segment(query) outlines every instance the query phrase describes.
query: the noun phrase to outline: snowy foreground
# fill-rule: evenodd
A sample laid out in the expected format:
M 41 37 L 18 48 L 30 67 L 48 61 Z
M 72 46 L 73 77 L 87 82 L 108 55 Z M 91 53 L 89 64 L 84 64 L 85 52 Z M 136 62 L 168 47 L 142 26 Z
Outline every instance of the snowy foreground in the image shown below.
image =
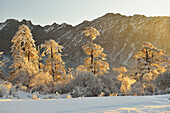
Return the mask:
M 8 99 L 1 99 L 0 102 L 0 113 L 97 113 L 113 113 L 125 113 L 129 112 L 134 113 L 161 113 L 159 112 L 165 113 L 170 112 L 170 94 L 166 95 L 148 96 L 120 96 L 106 97 L 76 98 L 72 99 L 62 98 L 50 100 L 46 100 L 42 99 L 41 100 L 21 99 L 16 99 L 12 100 Z

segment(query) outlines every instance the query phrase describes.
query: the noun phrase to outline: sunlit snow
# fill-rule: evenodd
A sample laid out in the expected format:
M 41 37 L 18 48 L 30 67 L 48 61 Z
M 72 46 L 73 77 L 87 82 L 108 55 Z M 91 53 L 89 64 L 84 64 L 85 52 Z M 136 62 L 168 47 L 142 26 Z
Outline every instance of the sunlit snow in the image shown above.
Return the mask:
M 32 100 L 28 99 L 14 100 L 5 100 L 7 99 L 0 100 L 0 113 L 129 113 L 127 112 L 134 113 L 158 113 L 162 112 L 166 113 L 170 111 L 170 102 L 169 97 L 170 99 L 170 94 L 166 95 L 148 96 L 123 96 L 103 97 L 96 97 L 82 98 L 78 98 L 66 99 L 68 98 L 62 99 L 62 98 L 50 100 Z

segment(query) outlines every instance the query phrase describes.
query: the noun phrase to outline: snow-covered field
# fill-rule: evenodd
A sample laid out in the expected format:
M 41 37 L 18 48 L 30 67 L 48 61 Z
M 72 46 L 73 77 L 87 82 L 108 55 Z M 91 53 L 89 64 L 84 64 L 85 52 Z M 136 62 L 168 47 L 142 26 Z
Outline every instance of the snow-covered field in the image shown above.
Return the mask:
M 123 96 L 103 97 L 96 97 L 76 98 L 72 99 L 62 98 L 50 100 L 41 99 L 41 100 L 21 99 L 16 99 L 12 100 L 8 99 L 1 99 L 0 102 L 0 113 L 120 113 L 149 113 L 170 113 L 170 94 L 166 95 L 148 96 Z

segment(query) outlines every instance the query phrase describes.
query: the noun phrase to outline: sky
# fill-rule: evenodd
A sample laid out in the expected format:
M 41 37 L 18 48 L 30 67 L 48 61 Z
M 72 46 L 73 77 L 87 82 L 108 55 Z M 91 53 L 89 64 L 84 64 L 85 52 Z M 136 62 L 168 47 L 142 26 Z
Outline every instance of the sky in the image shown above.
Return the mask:
M 170 0 L 0 0 L 0 22 L 5 22 L 7 18 L 8 19 L 16 19 L 20 21 L 23 19 L 30 20 L 31 20 L 33 24 L 39 24 L 43 26 L 46 25 L 50 25 L 56 22 L 57 24 L 66 23 L 70 24 L 74 26 L 79 24 L 85 20 L 91 21 L 92 20 L 102 16 L 106 14 L 107 13 L 119 13 L 123 15 L 131 16 L 135 14 L 139 14 L 147 16 L 170 16 Z

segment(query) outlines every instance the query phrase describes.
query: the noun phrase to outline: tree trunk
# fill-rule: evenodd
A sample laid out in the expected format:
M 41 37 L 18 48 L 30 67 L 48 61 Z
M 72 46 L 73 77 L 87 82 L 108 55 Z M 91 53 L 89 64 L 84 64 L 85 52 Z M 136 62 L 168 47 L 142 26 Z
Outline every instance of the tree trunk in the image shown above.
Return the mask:
M 146 61 L 148 65 L 149 66 L 150 65 L 149 56 L 148 49 L 146 49 Z M 148 70 L 150 70 L 150 68 L 148 66 Z
M 28 63 L 30 60 L 30 50 L 28 53 Z
M 91 67 L 92 73 L 96 74 L 94 72 L 94 71 L 93 67 L 94 68 L 92 65 L 93 65 L 93 50 L 92 48 L 91 54 Z
M 41 55 L 40 50 L 38 45 L 38 57 L 39 55 L 38 60 L 38 65 L 39 69 L 41 69 L 40 62 Z
M 91 54 L 91 65 L 90 69 L 91 67 L 91 71 L 94 75 L 95 73 L 95 71 L 94 66 L 91 66 L 95 63 L 94 62 L 93 49 L 92 47 Z M 90 40 L 90 44 L 92 45 L 92 40 Z
M 54 67 L 53 64 L 53 48 L 51 46 L 51 61 L 52 73 L 53 81 L 55 81 L 54 76 L 55 72 L 53 68 Z
M 53 77 L 52 85 L 52 89 L 51 93 L 54 93 L 54 84 L 55 80 L 54 75 L 55 77 L 55 72 L 53 68 L 54 67 L 53 62 L 53 48 L 51 46 L 51 60 L 52 72 L 52 79 Z

